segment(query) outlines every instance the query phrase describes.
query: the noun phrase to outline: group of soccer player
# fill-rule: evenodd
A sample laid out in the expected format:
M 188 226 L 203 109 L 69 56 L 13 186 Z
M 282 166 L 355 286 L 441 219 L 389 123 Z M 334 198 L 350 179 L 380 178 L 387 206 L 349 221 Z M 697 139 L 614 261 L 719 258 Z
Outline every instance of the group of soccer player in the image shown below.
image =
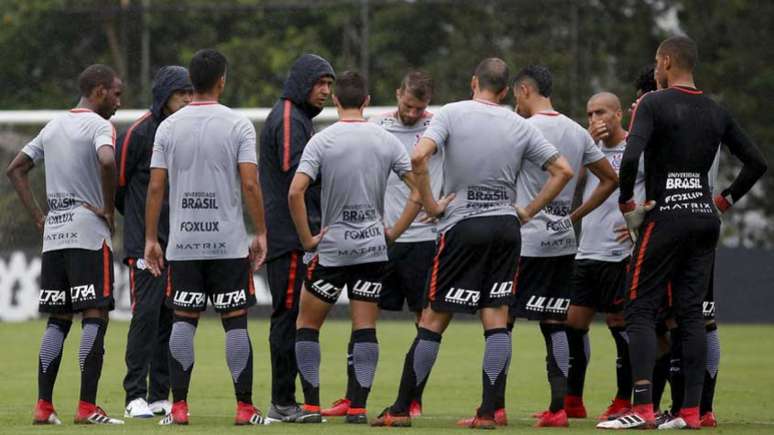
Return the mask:
M 484 332 L 481 402 L 473 417 L 458 421 L 462 427 L 486 429 L 507 425 L 505 400 L 515 318 L 538 320 L 545 342 L 550 401 L 546 410 L 535 414 L 537 427 L 565 427 L 569 419 L 588 416 L 582 398 L 590 351 L 588 330 L 596 312 L 604 313 L 616 346 L 617 392 L 597 427 L 607 429 L 700 427 L 717 425 L 711 406 L 720 353 L 712 297 L 712 275 L 721 214 L 743 197 L 767 169 L 764 157 L 728 113 L 694 86 L 697 47 L 688 36 L 665 39 L 656 52 L 654 69 L 641 79 L 628 133 L 622 126 L 623 110 L 619 97 L 606 91 L 593 95 L 587 103 L 587 129 L 553 109 L 551 71 L 540 65 L 527 66 L 511 78 L 507 64 L 496 57 L 481 60 L 470 81 L 471 98 L 427 112 L 434 91 L 431 76 L 418 70 L 407 73 L 396 90 L 397 110 L 365 119 L 369 85 L 359 72 L 336 74 L 326 59 L 306 53 L 296 61 L 258 139 L 251 121 L 218 102 L 226 86 L 227 58 L 212 48 L 198 51 L 186 68 L 166 66 L 155 77 L 152 108 L 117 139 L 109 119 L 120 105 L 122 82 L 108 66 L 92 64 L 79 77 L 81 97 L 77 107 L 49 122 L 9 165 L 7 174 L 43 236 L 40 311 L 50 315 L 40 346 L 35 424 L 60 424 L 51 399 L 65 340 L 76 312 L 83 315 L 79 357 L 82 388 L 75 423 L 122 424 L 95 405 L 109 312 L 114 306 L 111 238 L 116 207 L 124 216 L 124 261 L 130 270 L 133 318 L 126 343 L 126 417 L 141 418 L 163 415 L 160 424 L 189 424 L 188 389 L 194 365 L 194 336 L 208 300 L 222 319 L 229 368 L 237 402 L 235 424 L 258 425 L 271 422 L 322 423 L 325 417 L 342 416 L 347 423 L 368 423 L 367 404 L 379 357 L 376 323 L 380 310 L 403 310 L 404 300 L 416 317 L 416 335 L 407 352 L 395 402 L 369 423 L 373 426 L 407 426 L 422 413 L 422 397 L 445 332 L 455 313 L 478 313 Z M 346 396 L 326 410 L 320 406 L 320 329 L 343 290 L 349 298 L 352 329 L 348 347 Z M 252 273 L 265 265 L 273 303 L 269 338 L 272 372 L 271 406 L 265 416 L 252 404 L 253 354 L 246 310 L 256 302 Z M 732 185 L 713 197 L 719 148 L 722 143 L 744 164 Z M 47 213 L 37 205 L 29 185 L 27 173 L 45 157 Z M 313 122 L 331 95 L 339 121 L 315 134 Z M 658 413 L 666 379 L 672 384 L 672 410 Z M 243 203 L 254 230 L 248 239 L 243 217 Z M 295 402 L 296 377 L 303 388 L 303 404 Z M 517 111 L 501 105 L 513 98 Z

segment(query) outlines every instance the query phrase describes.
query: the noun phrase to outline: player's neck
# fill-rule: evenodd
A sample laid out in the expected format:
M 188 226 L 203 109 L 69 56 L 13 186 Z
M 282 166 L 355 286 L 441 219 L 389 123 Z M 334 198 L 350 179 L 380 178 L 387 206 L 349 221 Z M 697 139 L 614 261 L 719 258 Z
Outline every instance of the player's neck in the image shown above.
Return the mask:
M 220 94 L 214 91 L 210 92 L 194 92 L 193 95 L 192 102 L 200 102 L 198 103 L 207 102 L 218 102 Z
M 364 114 L 363 116 L 363 111 L 359 108 L 352 109 L 348 108 L 346 109 L 338 108 L 339 121 L 365 121 Z
M 622 127 L 612 134 L 607 138 L 602 141 L 605 147 L 610 148 L 614 148 L 625 140 L 627 132 Z
M 489 103 L 496 105 L 500 105 L 500 99 L 498 98 L 498 94 L 488 90 L 479 90 L 473 94 L 473 99 L 476 100 L 481 101 Z
M 550 99 L 544 97 L 537 100 L 532 104 L 531 111 L 532 115 L 542 112 L 555 112 Z
M 76 108 L 85 109 L 89 110 L 96 113 L 97 109 L 97 105 L 92 103 L 88 98 L 82 97 L 81 97 L 77 105 L 76 104 Z
M 695 84 L 693 75 L 690 73 L 681 73 L 683 74 L 678 74 L 673 77 L 669 77 L 668 81 L 669 87 L 676 87 L 674 86 L 686 87 L 696 89 L 696 85 Z

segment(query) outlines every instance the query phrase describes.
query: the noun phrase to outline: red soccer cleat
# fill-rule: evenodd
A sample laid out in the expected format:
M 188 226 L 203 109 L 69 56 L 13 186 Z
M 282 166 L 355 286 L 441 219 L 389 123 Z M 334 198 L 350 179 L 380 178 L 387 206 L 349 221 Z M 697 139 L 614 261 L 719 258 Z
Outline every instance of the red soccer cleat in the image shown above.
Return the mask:
M 568 427 L 569 425 L 568 419 L 566 411 L 563 409 L 555 412 L 546 411 L 538 420 L 534 425 L 534 427 Z
M 409 410 L 409 414 L 411 418 L 415 418 L 421 416 L 422 412 L 422 407 L 421 403 L 415 400 L 413 400 L 410 405 Z
M 188 407 L 186 401 L 181 400 L 173 403 L 171 410 L 159 423 L 161 425 L 188 425 Z
M 611 403 L 604 413 L 599 416 L 597 420 L 602 421 L 613 420 L 631 411 L 631 402 L 628 400 L 617 398 L 615 398 Z
M 710 411 L 701 416 L 701 426 L 704 427 L 717 427 L 718 423 L 715 415 L 714 412 Z
M 235 425 L 261 425 L 265 424 L 265 420 L 259 409 L 251 404 L 242 402 L 238 402 L 235 418 Z
M 496 425 L 494 418 L 484 417 L 476 415 L 476 416 L 469 418 L 458 420 L 457 425 L 461 427 L 467 428 L 478 429 L 495 429 Z
M 40 399 L 36 404 L 34 409 L 34 413 L 33 424 L 62 424 L 61 420 L 58 417 L 53 406 L 52 402 Z
M 331 408 L 323 409 L 320 414 L 323 416 L 335 416 L 337 417 L 346 416 L 348 411 L 350 407 L 351 401 L 345 398 L 335 400 Z
M 566 395 L 564 401 L 564 408 L 568 417 L 569 418 L 573 418 L 582 419 L 587 417 L 587 412 L 584 405 L 583 400 L 581 396 Z
M 411 427 L 411 420 L 410 416 L 406 413 L 405 415 L 399 414 L 395 414 L 391 412 L 389 407 L 386 407 L 382 412 L 375 420 L 370 423 L 370 426 L 375 427 Z
M 548 409 L 543 411 L 539 411 L 532 414 L 531 413 L 531 417 L 539 419 L 543 417 L 546 413 L 549 413 Z
M 74 424 L 106 424 L 111 425 L 124 424 L 124 421 L 107 416 L 106 412 L 100 407 L 95 405 L 95 404 L 83 401 L 79 401 L 78 408 L 74 420 Z
M 496 426 L 507 426 L 508 422 L 506 413 L 505 408 L 500 408 L 495 411 L 494 416 L 494 421 Z M 481 428 L 479 427 L 473 427 L 474 421 L 477 417 L 480 421 L 482 419 L 477 416 L 478 412 L 477 408 L 476 415 L 476 416 L 464 419 L 458 420 L 457 425 L 462 427 L 475 428 Z

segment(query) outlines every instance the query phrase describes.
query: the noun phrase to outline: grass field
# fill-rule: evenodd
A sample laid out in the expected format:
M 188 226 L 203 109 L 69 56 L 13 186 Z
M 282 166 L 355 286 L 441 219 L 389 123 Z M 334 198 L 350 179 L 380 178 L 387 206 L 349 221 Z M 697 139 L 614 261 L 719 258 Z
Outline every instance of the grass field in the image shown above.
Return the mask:
M 201 321 L 196 338 L 196 362 L 189 398 L 191 425 L 187 427 L 159 427 L 156 420 L 127 420 L 126 426 L 79 428 L 71 423 L 77 400 L 79 381 L 77 362 L 78 328 L 74 327 L 67 342 L 54 400 L 64 425 L 56 427 L 33 427 L 30 423 L 36 395 L 36 362 L 40 335 L 44 327 L 44 321 L 0 325 L 0 433 L 84 433 L 88 432 L 145 433 L 149 432 L 216 433 L 257 430 L 267 433 L 376 433 L 397 429 L 374 429 L 361 426 L 350 426 L 335 418 L 323 425 L 305 426 L 285 424 L 249 428 L 232 426 L 234 403 L 232 388 L 224 357 L 223 333 L 218 320 Z M 715 408 L 721 426 L 713 431 L 719 433 L 774 433 L 774 375 L 771 370 L 774 359 L 774 326 L 750 326 L 722 325 L 720 329 L 723 352 Z M 453 425 L 457 418 L 471 415 L 480 400 L 480 369 L 483 341 L 479 323 L 456 321 L 447 332 L 424 398 L 425 416 L 414 420 L 414 427 L 401 432 L 420 434 L 462 430 Z M 548 389 L 545 377 L 543 344 L 536 323 L 517 323 L 507 397 L 510 426 L 499 430 L 514 432 L 561 432 L 565 429 L 532 429 L 529 414 L 547 406 Z M 373 417 L 395 398 L 404 354 L 414 335 L 414 326 L 409 322 L 385 321 L 379 325 L 381 357 L 368 408 Z M 606 328 L 596 324 L 592 330 L 592 358 L 587 381 L 586 406 L 594 417 L 606 407 L 614 389 L 614 348 Z M 112 322 L 106 340 L 106 355 L 98 401 L 112 416 L 121 417 L 124 397 L 122 382 L 124 371 L 123 353 L 128 322 Z M 349 324 L 343 321 L 332 321 L 324 327 L 321 337 L 323 356 L 321 371 L 321 394 L 324 405 L 341 396 L 345 383 L 344 363 Z M 270 393 L 270 375 L 267 338 L 268 320 L 252 318 L 250 328 L 255 352 L 254 401 L 261 409 L 266 409 Z M 594 420 L 571 420 L 572 432 L 593 433 Z

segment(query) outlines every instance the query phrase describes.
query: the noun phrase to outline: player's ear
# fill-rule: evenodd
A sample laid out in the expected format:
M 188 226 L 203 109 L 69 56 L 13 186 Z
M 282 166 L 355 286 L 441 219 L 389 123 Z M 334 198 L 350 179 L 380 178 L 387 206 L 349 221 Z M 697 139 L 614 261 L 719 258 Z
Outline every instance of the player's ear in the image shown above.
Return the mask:
M 475 76 L 474 75 L 471 79 L 471 83 L 470 84 L 471 90 L 474 94 L 477 92 L 478 88 L 478 78 Z
M 396 89 L 396 99 L 399 100 L 400 100 L 401 95 L 401 91 L 400 89 Z
M 371 95 L 367 95 L 363 103 L 360 108 L 361 111 L 365 109 L 365 108 L 369 106 L 371 97 L 369 96 Z
M 332 100 L 334 104 L 337 109 L 341 109 L 342 108 L 339 100 L 335 94 L 332 95 Z
M 497 95 L 498 102 L 500 102 L 507 97 L 508 93 L 509 95 L 510 88 L 511 87 L 507 86 Z

